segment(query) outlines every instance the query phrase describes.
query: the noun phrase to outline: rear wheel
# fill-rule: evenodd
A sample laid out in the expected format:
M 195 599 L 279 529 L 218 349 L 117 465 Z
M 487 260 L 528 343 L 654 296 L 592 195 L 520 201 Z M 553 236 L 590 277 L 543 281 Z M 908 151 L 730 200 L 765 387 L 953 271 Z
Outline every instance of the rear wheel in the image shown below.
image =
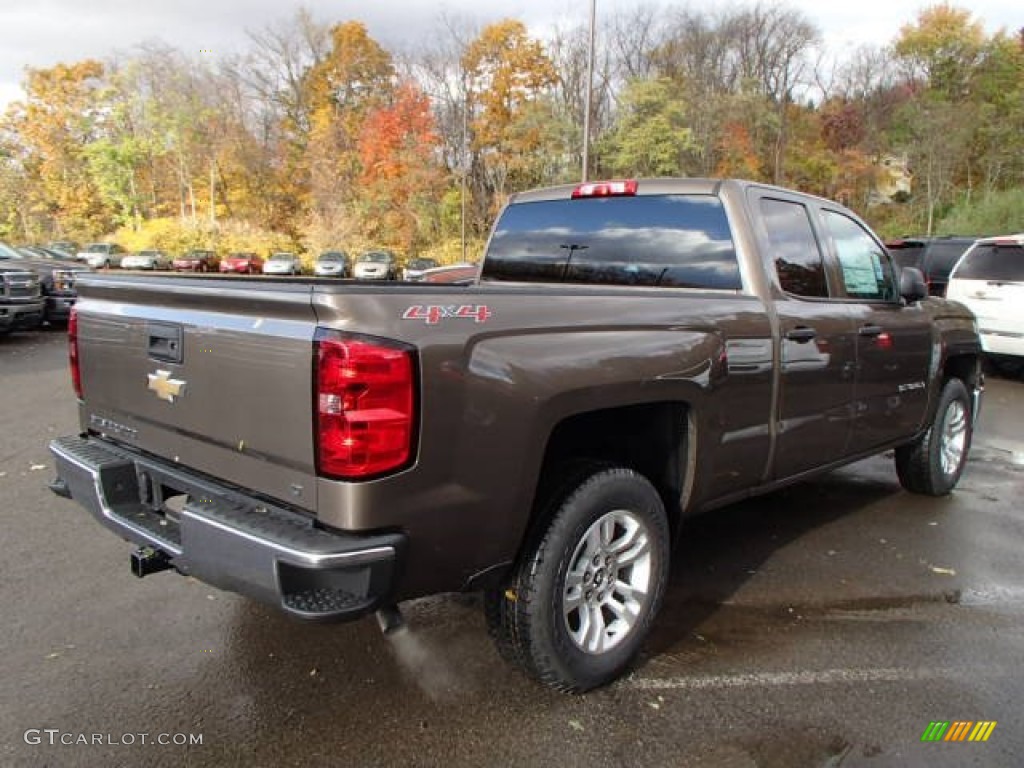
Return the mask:
M 565 692 L 582 692 L 613 681 L 625 671 L 638 654 L 663 597 L 669 565 L 669 532 L 664 507 L 656 490 L 646 478 L 630 469 L 592 464 L 574 474 L 573 480 L 550 498 L 548 508 L 555 510 L 548 526 L 525 553 L 508 588 L 484 596 L 489 629 L 503 658 L 518 664 L 543 683 Z
M 900 482 L 906 490 L 924 495 L 941 496 L 950 493 L 958 482 L 965 466 L 973 432 L 973 416 L 971 400 L 964 384 L 960 379 L 952 378 L 944 384 L 932 423 L 925 434 L 913 443 L 897 448 L 895 452 L 895 463 Z

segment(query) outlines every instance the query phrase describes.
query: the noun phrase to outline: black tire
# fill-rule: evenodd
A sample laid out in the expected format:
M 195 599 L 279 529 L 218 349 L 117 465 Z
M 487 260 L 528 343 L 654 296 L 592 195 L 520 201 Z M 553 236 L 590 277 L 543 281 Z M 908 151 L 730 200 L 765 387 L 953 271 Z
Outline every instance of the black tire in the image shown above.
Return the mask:
M 575 471 L 571 480 L 549 496 L 546 509 L 555 513 L 541 518 L 550 522 L 523 554 L 509 589 L 485 594 L 485 614 L 501 655 L 547 685 L 563 692 L 583 692 L 616 680 L 630 665 L 639 653 L 663 598 L 669 564 L 669 527 L 661 497 L 648 480 L 633 470 L 603 464 Z
M 926 432 L 915 442 L 897 448 L 895 452 L 895 465 L 901 485 L 910 492 L 933 496 L 943 496 L 949 494 L 957 484 L 965 466 L 973 434 L 973 413 L 971 399 L 963 382 L 955 377 L 945 381 L 931 424 Z

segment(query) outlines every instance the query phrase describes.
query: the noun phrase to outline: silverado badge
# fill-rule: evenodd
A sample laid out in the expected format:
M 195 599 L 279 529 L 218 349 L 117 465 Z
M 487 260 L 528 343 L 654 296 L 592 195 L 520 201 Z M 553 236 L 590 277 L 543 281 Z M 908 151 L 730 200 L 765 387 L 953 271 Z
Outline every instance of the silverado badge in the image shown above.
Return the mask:
M 157 397 L 163 400 L 173 403 L 175 398 L 182 396 L 186 383 L 184 380 L 171 378 L 171 372 L 166 370 L 157 370 L 156 374 L 148 374 L 148 388 L 156 393 Z

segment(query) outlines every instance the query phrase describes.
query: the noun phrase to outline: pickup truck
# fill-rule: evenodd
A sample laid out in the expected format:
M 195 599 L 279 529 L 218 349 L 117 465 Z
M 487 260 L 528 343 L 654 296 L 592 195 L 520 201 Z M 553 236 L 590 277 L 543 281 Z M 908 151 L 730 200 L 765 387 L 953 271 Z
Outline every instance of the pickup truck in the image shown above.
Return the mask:
M 472 285 L 90 275 L 84 277 L 69 329 L 72 380 L 79 404 L 81 433 L 53 441 L 56 494 L 72 498 L 113 531 L 139 546 L 130 559 L 137 576 L 169 568 L 310 619 L 351 619 L 375 611 L 385 631 L 399 625 L 398 602 L 442 591 L 481 590 L 488 627 L 503 656 L 551 687 L 577 693 L 611 682 L 634 662 L 663 598 L 673 541 L 682 519 L 893 448 L 899 482 L 914 494 L 947 495 L 964 470 L 983 383 L 976 320 L 963 306 L 929 296 L 919 270 L 897 272 L 880 241 L 857 216 L 835 202 L 741 180 L 660 180 L 587 183 L 515 194 L 495 223 L 478 280 Z
M 14 330 L 30 330 L 42 325 L 46 306 L 41 290 L 39 274 L 13 260 L 0 260 L 0 336 Z

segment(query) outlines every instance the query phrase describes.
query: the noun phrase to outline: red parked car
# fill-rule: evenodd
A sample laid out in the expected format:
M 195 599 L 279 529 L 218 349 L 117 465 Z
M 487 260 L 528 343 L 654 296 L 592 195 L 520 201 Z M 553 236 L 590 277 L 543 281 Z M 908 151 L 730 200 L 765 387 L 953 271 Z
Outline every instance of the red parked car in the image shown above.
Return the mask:
M 427 269 L 422 272 L 419 281 L 431 283 L 448 283 L 460 285 L 466 285 L 474 283 L 477 279 L 480 269 L 478 264 L 461 263 Z
M 219 267 L 221 273 L 258 274 L 262 271 L 263 259 L 254 253 L 232 253 L 222 260 Z
M 173 260 L 172 265 L 173 270 L 177 272 L 183 271 L 204 272 L 217 271 L 218 267 L 218 259 L 214 251 L 206 250 L 193 250 Z

